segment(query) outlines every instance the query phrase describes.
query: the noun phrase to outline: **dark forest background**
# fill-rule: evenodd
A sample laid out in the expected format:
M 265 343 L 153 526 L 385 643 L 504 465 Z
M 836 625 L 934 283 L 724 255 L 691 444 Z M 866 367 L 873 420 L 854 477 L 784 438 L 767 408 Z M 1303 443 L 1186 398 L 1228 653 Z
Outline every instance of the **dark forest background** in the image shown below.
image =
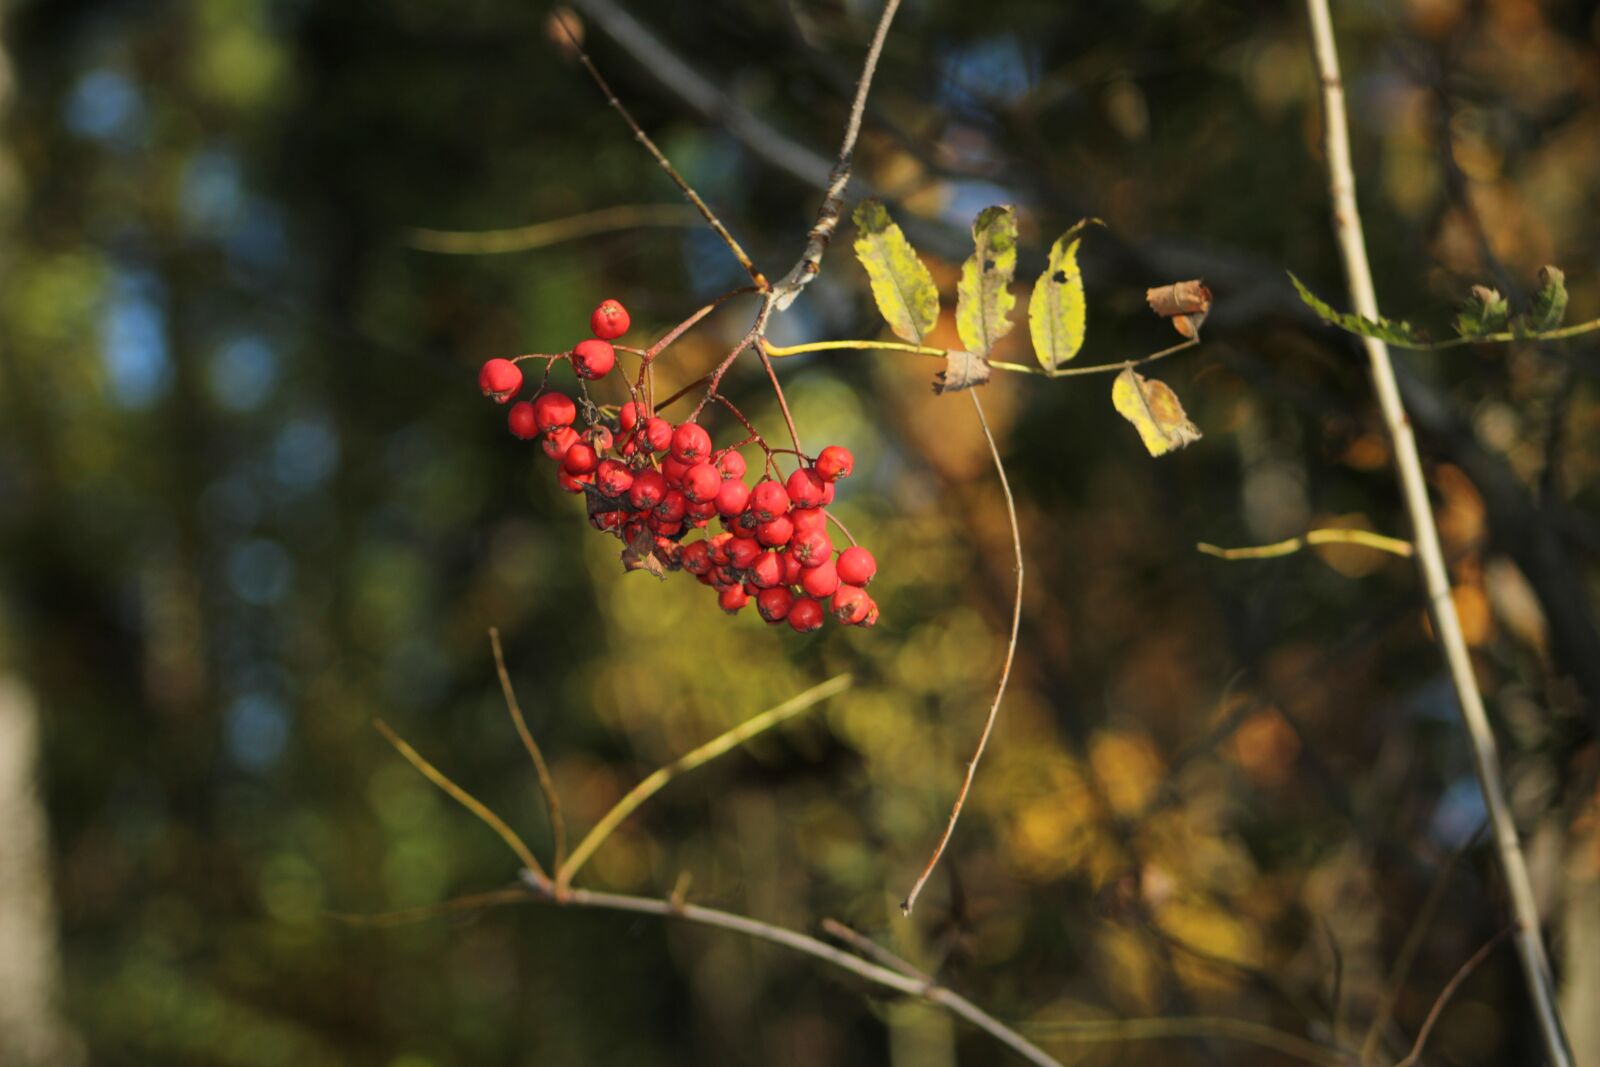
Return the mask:
M 951 294 L 973 214 L 993 202 L 1019 205 L 1028 279 L 1054 236 L 1085 214 L 1108 222 L 1086 239 L 1090 362 L 1139 356 L 1174 340 L 1143 304 L 1145 287 L 1201 276 L 1217 294 L 1203 347 L 1160 366 L 1206 438 L 1155 461 L 1109 404 L 1109 379 L 998 378 L 983 394 L 1017 492 L 1029 573 L 1017 677 L 953 850 L 911 921 L 895 908 L 942 824 L 999 671 L 1010 610 L 1011 542 L 993 469 L 966 398 L 932 395 L 930 361 L 889 353 L 829 353 L 780 363 L 801 426 L 859 457 L 839 510 L 880 557 L 881 625 L 803 637 L 723 614 L 694 584 L 630 574 L 474 385 L 485 358 L 570 347 L 603 296 L 624 300 L 643 339 L 742 278 L 553 34 L 551 6 L 526 0 L 11 0 L 0 71 L 0 720 L 15 788 L 0 792 L 0 892 L 20 962 L 0 969 L 7 1062 L 202 1065 L 1000 1064 L 1011 1054 L 965 1026 L 768 946 L 660 920 L 525 906 L 371 931 L 328 916 L 420 906 L 511 882 L 516 866 L 499 841 L 403 764 L 369 725 L 379 715 L 548 850 L 550 834 L 496 684 L 486 629 L 502 629 L 512 673 L 578 828 L 653 768 L 743 718 L 843 669 L 858 685 L 800 721 L 676 783 L 595 855 L 589 885 L 663 896 L 688 872 L 692 899 L 809 931 L 831 915 L 896 947 L 1071 1063 L 1280 1064 L 1292 1055 L 1223 1035 L 1092 1043 L 1063 1023 L 1173 1015 L 1249 1019 L 1322 1043 L 1359 1044 L 1425 911 L 1381 1059 L 1403 1055 L 1443 983 L 1508 921 L 1464 737 L 1411 564 L 1357 549 L 1223 563 L 1193 546 L 1258 544 L 1334 524 L 1408 535 L 1358 346 L 1307 316 L 1284 275 L 1290 268 L 1341 305 L 1304 14 L 1296 2 L 910 0 L 892 30 L 871 100 L 851 197 L 883 196 Z M 1505 756 L 1580 1063 L 1600 1065 L 1600 635 L 1592 606 L 1600 554 L 1600 352 L 1583 340 L 1401 357 L 1464 618 Z M 1600 13 L 1575 0 L 1337 3 L 1363 209 L 1383 308 L 1446 333 L 1453 303 L 1475 281 L 1525 296 L 1542 263 L 1567 270 L 1574 320 L 1600 316 Z M 861 0 L 584 0 L 575 23 L 616 90 L 771 275 L 801 251 L 879 5 Z M 1463 987 L 1428 1046 L 1430 1064 L 1535 1063 L 1538 1046 L 1513 952 L 1502 946 Z M 847 225 L 816 283 L 772 332 L 779 343 L 879 335 Z M 634 205 L 648 222 L 512 253 L 458 256 L 419 249 L 415 229 L 490 231 Z M 749 324 L 736 307 L 689 336 L 660 371 L 669 389 L 706 371 Z M 730 386 L 763 426 L 781 425 L 753 363 Z

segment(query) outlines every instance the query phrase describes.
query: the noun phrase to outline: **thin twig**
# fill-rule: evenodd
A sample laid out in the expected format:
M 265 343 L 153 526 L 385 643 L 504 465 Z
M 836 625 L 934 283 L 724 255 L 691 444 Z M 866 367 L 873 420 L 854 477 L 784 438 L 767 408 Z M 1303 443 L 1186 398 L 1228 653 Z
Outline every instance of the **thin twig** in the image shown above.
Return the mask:
M 849 688 L 853 680 L 850 674 L 841 674 L 827 680 L 749 719 L 654 772 L 622 797 L 599 821 L 580 842 L 557 872 L 555 886 L 558 893 L 565 891 L 578 871 L 624 820 L 676 777 L 700 766 L 769 728 Z
M 994 463 L 1005 498 L 1015 558 L 1016 587 L 1010 635 L 999 681 L 985 724 L 955 800 L 945 828 L 932 854 L 901 906 L 903 914 L 910 915 L 917 899 L 943 854 L 953 834 L 995 724 L 1009 680 L 1017 646 L 1021 620 L 1024 573 L 1024 562 L 1019 527 L 1014 500 L 998 448 L 989 426 L 976 390 L 969 390 L 971 398 Z
M 874 983 L 932 1003 L 964 1019 L 996 1038 L 1038 1067 L 1061 1067 L 1060 1063 L 1022 1035 L 961 996 L 943 986 L 930 986 L 922 980 L 842 951 L 818 939 L 751 918 L 698 905 L 581 889 L 571 889 L 559 899 L 535 877 L 527 881 L 536 899 L 553 904 L 604 909 L 679 919 L 735 932 L 794 950 L 831 964 Z
M 405 741 L 383 719 L 374 719 L 374 726 L 398 752 L 431 782 L 487 825 L 507 844 L 526 868 L 543 877 L 543 869 L 527 845 L 500 817 L 436 768 Z
M 698 225 L 701 219 L 692 209 L 675 204 L 653 205 L 619 205 L 563 218 L 519 227 L 484 231 L 449 231 L 415 227 L 409 233 L 409 246 L 417 250 L 445 254 L 501 254 L 529 251 L 595 234 L 648 227 L 678 227 Z
M 1326 528 L 1309 531 L 1303 536 L 1261 546 L 1226 548 L 1202 542 L 1195 545 L 1199 552 L 1226 560 L 1248 560 L 1274 558 L 1290 555 L 1306 547 L 1327 544 L 1353 544 L 1407 558 L 1414 554 L 1414 547 L 1410 542 L 1359 529 Z
M 498 627 L 490 627 L 489 634 L 497 673 L 507 709 L 521 740 L 533 763 L 546 806 L 554 843 L 553 867 L 560 868 L 566 853 L 566 830 L 558 795 L 546 761 L 526 722 L 507 670 Z
M 1041 1036 L 1081 1042 L 1112 1042 L 1182 1038 L 1221 1039 L 1246 1043 L 1273 1050 L 1320 1067 L 1347 1067 L 1350 1059 L 1339 1051 L 1263 1024 L 1241 1019 L 1205 1016 L 1068 1021 L 1036 1024 L 1027 1027 L 1029 1032 Z
M 723 223 L 657 146 L 622 103 L 582 46 L 564 18 L 557 21 L 577 57 L 605 96 L 608 104 L 622 117 L 638 141 L 666 173 L 724 243 L 749 275 L 758 288 L 767 289 L 768 282 Z
M 1431 1008 L 1409 1054 L 1394 1067 L 1411 1067 L 1418 1062 L 1428 1039 L 1447 1005 L 1464 982 L 1488 956 L 1499 943 L 1514 932 L 1515 927 L 1508 927 L 1495 935 L 1461 966 L 1440 993 Z
M 1001 361 L 986 361 L 991 368 L 1051 378 L 1063 378 L 1119 372 L 1163 359 L 1197 346 L 1199 338 L 1192 338 L 1175 345 L 1144 356 L 1115 362 L 1057 369 L 1048 371 L 1039 366 Z M 788 346 L 773 345 L 762 338 L 763 352 L 774 359 L 832 350 L 876 350 L 897 351 L 939 358 L 950 358 L 951 351 L 943 348 L 899 342 L 871 340 L 845 340 L 807 343 Z
M 772 298 L 779 311 L 786 310 L 805 286 L 820 273 L 822 259 L 841 216 L 843 195 L 853 169 L 853 154 L 867 100 L 886 36 L 900 4 L 900 0 L 886 0 L 864 62 L 841 146 L 813 226 L 808 235 L 806 246 L 798 262 L 774 288 Z
M 352 926 L 375 928 L 383 928 L 407 925 L 458 912 L 514 904 L 524 904 L 530 901 L 525 887 L 518 886 L 460 896 L 443 902 L 386 912 L 368 913 L 325 912 L 325 917 Z
M 1560 1018 L 1533 891 L 1504 786 L 1496 744 L 1450 590 L 1450 581 L 1412 428 L 1402 400 L 1387 345 L 1379 339 L 1363 337 L 1373 382 L 1393 447 L 1435 631 L 1447 662 L 1474 754 L 1479 783 L 1494 832 L 1498 858 L 1508 888 L 1522 969 L 1547 1055 L 1555 1067 L 1571 1067 L 1573 1059 Z M 1337 46 L 1327 0 L 1306 0 L 1312 31 L 1314 56 L 1322 89 L 1325 146 L 1336 238 L 1356 313 L 1376 322 L 1380 318 L 1357 201 Z
M 866 937 L 840 921 L 830 918 L 823 918 L 822 927 L 830 936 L 847 944 L 862 955 L 909 977 L 916 978 L 929 985 L 935 984 L 936 980 L 930 975 L 895 953 Z

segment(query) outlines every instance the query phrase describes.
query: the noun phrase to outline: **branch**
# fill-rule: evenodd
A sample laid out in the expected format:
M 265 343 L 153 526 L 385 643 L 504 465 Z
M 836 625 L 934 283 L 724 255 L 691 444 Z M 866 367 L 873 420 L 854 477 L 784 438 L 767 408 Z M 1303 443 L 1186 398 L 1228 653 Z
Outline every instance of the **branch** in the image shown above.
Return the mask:
M 489 634 L 497 673 L 508 712 L 523 744 L 534 766 L 551 825 L 554 844 L 553 865 L 558 868 L 562 865 L 566 852 L 566 830 L 558 795 L 546 761 L 524 718 L 507 670 L 498 628 L 490 627 Z
M 528 251 L 595 234 L 644 227 L 672 227 L 697 225 L 700 220 L 694 210 L 677 205 L 619 205 L 568 217 L 514 228 L 483 231 L 452 231 L 418 228 L 409 231 L 409 246 L 418 250 L 446 254 L 498 254 Z
M 868 95 L 887 33 L 900 4 L 900 0 L 886 0 L 864 63 L 837 160 L 831 171 L 824 197 L 801 258 L 774 289 L 773 299 L 779 311 L 786 310 L 804 287 L 820 272 L 821 261 L 840 218 L 844 190 L 849 181 L 853 165 L 853 153 Z
M 1015 557 L 1016 586 L 1010 635 L 1001 674 L 993 701 L 975 751 L 967 766 L 966 773 L 944 830 L 931 856 L 901 906 L 903 914 L 910 915 L 917 899 L 943 854 L 952 836 L 994 727 L 1013 666 L 1021 620 L 1024 573 L 1024 564 L 1019 527 L 1014 500 L 999 451 L 988 424 L 976 391 L 969 391 L 976 412 L 991 453 L 1005 498 Z
M 630 815 L 677 776 L 692 770 L 736 747 L 752 737 L 849 688 L 854 680 L 850 674 L 840 674 L 749 719 L 656 771 L 638 784 L 615 804 L 579 843 L 565 863 L 558 867 L 553 891 L 559 895 L 567 892 L 573 878 L 589 858 Z
M 1500 942 L 1513 932 L 1515 928 L 1507 928 L 1494 936 L 1464 963 L 1443 989 L 1434 1003 L 1418 1035 L 1411 1051 L 1405 1058 L 1397 1063 L 1394 1067 L 1411 1067 L 1418 1062 L 1425 1045 L 1443 1011 L 1459 988 Z
M 1516 938 L 1525 978 L 1547 1055 L 1555 1067 L 1571 1067 L 1573 1059 L 1560 1019 L 1531 884 L 1504 787 L 1497 748 L 1450 591 L 1450 582 L 1410 421 L 1404 407 L 1386 343 L 1366 336 L 1364 343 L 1379 404 L 1392 442 L 1434 627 L 1446 659 L 1474 753 L 1476 768 L 1516 923 Z M 1314 56 L 1322 89 L 1325 145 L 1336 238 L 1356 313 L 1377 322 L 1380 317 L 1357 203 L 1338 53 L 1327 0 L 1306 0 L 1312 31 Z

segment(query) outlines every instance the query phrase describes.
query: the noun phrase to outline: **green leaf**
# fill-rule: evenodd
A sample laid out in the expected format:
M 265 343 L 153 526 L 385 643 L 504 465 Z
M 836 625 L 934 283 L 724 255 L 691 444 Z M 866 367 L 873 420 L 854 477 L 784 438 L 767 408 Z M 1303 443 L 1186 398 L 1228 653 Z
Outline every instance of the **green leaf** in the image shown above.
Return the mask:
M 1009 288 L 1014 276 L 1017 256 L 1017 227 L 1014 209 L 1009 206 L 985 208 L 971 226 L 975 249 L 963 266 L 958 284 L 957 328 L 964 346 L 973 354 L 986 358 L 996 343 L 1013 328 L 1009 315 L 1016 302 Z
M 1376 322 L 1356 314 L 1339 312 L 1309 290 L 1291 271 L 1289 276 L 1304 303 L 1324 321 L 1353 334 L 1375 338 L 1401 347 L 1423 348 L 1428 346 L 1427 338 L 1409 323 L 1380 317 Z
M 1086 328 L 1086 304 L 1082 276 L 1077 257 L 1080 241 L 1075 235 L 1083 228 L 1081 222 L 1059 238 L 1051 247 L 1046 268 L 1036 283 L 1029 300 L 1029 321 L 1033 344 L 1038 361 L 1047 372 L 1052 372 L 1076 356 L 1083 345 Z
M 1552 265 L 1545 265 L 1539 272 L 1540 287 L 1533 296 L 1529 312 L 1519 319 L 1519 324 L 1525 331 L 1542 332 L 1559 328 L 1564 320 L 1567 308 L 1568 298 L 1563 271 Z
M 1497 290 L 1477 284 L 1471 288 L 1469 296 L 1462 304 L 1454 321 L 1454 327 L 1459 335 L 1465 338 L 1480 337 L 1506 330 L 1509 322 L 1509 304 Z
M 920 345 L 938 321 L 939 295 L 932 276 L 880 201 L 867 200 L 858 205 L 852 216 L 859 232 L 854 246 L 857 256 L 867 271 L 877 307 L 894 333 L 905 340 Z

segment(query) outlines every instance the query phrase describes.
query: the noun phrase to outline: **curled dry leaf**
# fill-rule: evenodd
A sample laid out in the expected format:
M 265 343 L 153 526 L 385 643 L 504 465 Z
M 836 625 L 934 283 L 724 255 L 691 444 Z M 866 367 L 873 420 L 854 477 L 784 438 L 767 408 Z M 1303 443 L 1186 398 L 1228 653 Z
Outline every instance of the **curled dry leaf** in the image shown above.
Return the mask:
M 933 387 L 935 393 L 956 392 L 988 383 L 993 370 L 987 360 L 973 353 L 960 350 L 951 350 L 946 357 L 946 369 L 936 374 Z
M 661 580 L 666 579 L 666 568 L 655 552 L 655 540 L 648 530 L 640 530 L 628 543 L 621 554 L 621 558 L 625 571 L 645 570 Z
M 1181 448 L 1199 439 L 1202 433 L 1188 418 L 1174 392 L 1162 381 L 1144 378 L 1128 367 L 1118 375 L 1113 385 L 1112 398 L 1115 409 L 1137 428 L 1147 449 L 1152 456 L 1159 456 Z
M 1152 310 L 1161 317 L 1170 319 L 1179 333 L 1186 338 L 1195 338 L 1210 310 L 1213 298 L 1211 292 L 1199 279 L 1179 282 L 1147 290 L 1147 300 Z

